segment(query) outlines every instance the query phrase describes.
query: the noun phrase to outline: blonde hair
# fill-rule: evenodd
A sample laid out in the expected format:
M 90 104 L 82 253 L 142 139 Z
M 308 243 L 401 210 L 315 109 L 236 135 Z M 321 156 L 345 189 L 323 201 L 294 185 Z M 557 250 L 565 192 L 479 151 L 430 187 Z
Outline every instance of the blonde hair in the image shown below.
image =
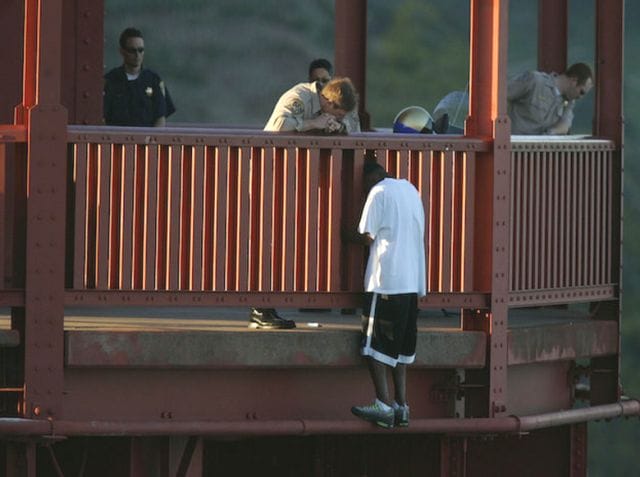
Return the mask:
M 338 108 L 350 113 L 356 108 L 358 101 L 358 96 L 354 86 L 350 79 L 346 77 L 334 78 L 325 85 L 322 90 L 322 94 L 326 99 L 334 104 Z

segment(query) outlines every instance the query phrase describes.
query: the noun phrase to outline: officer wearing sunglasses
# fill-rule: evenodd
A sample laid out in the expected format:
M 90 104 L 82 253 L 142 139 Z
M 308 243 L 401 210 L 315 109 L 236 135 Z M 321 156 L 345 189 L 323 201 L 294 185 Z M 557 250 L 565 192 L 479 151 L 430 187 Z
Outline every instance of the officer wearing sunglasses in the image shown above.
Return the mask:
M 143 63 L 145 50 L 142 32 L 135 28 L 127 28 L 120 34 L 120 53 L 123 59 L 122 65 L 109 71 L 105 76 L 104 97 L 104 120 L 107 125 L 151 127 L 160 127 L 166 125 L 166 118 L 175 111 L 174 104 L 164 83 L 158 74 L 144 67 Z

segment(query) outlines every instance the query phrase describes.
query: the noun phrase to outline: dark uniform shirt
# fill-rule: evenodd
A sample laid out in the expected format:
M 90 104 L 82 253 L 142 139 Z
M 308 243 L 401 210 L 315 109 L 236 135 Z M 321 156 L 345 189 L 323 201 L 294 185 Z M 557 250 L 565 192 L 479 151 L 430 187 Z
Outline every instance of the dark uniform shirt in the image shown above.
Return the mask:
M 107 125 L 128 126 L 153 126 L 158 118 L 168 116 L 175 112 L 175 108 L 169 93 L 160 77 L 152 71 L 142 68 L 139 75 L 135 80 L 128 80 L 124 66 L 120 66 L 110 71 L 105 75 L 104 98 L 104 117 Z

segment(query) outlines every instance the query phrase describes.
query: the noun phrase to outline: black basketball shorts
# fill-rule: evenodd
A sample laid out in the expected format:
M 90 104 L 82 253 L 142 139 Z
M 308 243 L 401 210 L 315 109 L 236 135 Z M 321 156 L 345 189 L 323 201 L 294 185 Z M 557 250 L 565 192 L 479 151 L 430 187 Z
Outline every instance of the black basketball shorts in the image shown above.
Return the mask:
M 411 364 L 415 359 L 417 332 L 417 293 L 389 295 L 384 295 L 376 293 L 365 293 L 362 318 L 362 355 L 369 356 L 378 361 L 393 367 L 399 364 Z

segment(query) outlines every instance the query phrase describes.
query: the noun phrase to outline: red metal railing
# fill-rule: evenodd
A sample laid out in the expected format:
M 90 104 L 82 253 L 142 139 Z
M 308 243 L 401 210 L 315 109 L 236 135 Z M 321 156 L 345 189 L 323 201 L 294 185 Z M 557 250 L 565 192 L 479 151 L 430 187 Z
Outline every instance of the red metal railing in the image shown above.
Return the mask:
M 165 293 L 173 304 L 234 305 L 261 302 L 282 306 L 326 305 L 347 307 L 357 305 L 364 257 L 359 248 L 341 245 L 339 230 L 341 222 L 355 223 L 362 200 L 358 171 L 366 154 L 375 153 L 393 175 L 410 179 L 420 190 L 427 214 L 429 295 L 423 306 L 483 306 L 486 296 L 473 287 L 473 211 L 476 153 L 488 149 L 488 142 L 452 137 L 397 137 L 374 134 L 345 137 L 283 136 L 256 131 L 192 129 L 137 129 L 69 127 L 70 157 L 69 232 L 68 302 L 152 304 Z M 611 229 L 618 220 L 613 216 L 615 148 L 611 141 L 563 138 L 540 141 L 515 136 L 512 146 L 510 305 L 598 300 L 614 297 Z M 4 256 L 0 269 L 5 279 L 4 304 L 20 304 L 20 233 L 12 216 L 24 209 L 13 179 L 22 177 L 20 154 L 24 133 L 11 127 L 2 137 L 3 165 L 5 189 L 1 206 Z
M 512 141 L 511 236 L 511 303 L 516 304 L 557 301 L 562 302 L 612 298 L 615 292 L 612 277 L 612 250 L 611 231 L 616 218 L 612 217 L 614 194 L 613 174 L 615 145 L 609 141 L 585 139 L 578 140 L 558 139 L 539 141 L 518 138 Z
M 282 136 L 254 131 L 186 130 L 125 130 L 73 126 L 69 131 L 72 155 L 74 202 L 73 292 L 76 299 L 82 290 L 219 292 L 229 295 L 240 292 L 286 293 L 292 306 L 296 306 L 295 293 L 316 294 L 317 301 L 333 293 L 331 305 L 354 305 L 354 294 L 362 289 L 362 253 L 359 248 L 341 245 L 339 230 L 342 222 L 355 223 L 362 199 L 359 170 L 366 154 L 375 153 L 393 175 L 411 180 L 419 188 L 424 201 L 428 227 L 428 263 L 430 291 L 445 294 L 473 293 L 471 261 L 466 259 L 473 254 L 473 209 L 475 152 L 487 149 L 486 141 L 429 137 L 395 139 L 378 134 L 347 137 Z M 210 302 L 214 294 L 197 297 Z

